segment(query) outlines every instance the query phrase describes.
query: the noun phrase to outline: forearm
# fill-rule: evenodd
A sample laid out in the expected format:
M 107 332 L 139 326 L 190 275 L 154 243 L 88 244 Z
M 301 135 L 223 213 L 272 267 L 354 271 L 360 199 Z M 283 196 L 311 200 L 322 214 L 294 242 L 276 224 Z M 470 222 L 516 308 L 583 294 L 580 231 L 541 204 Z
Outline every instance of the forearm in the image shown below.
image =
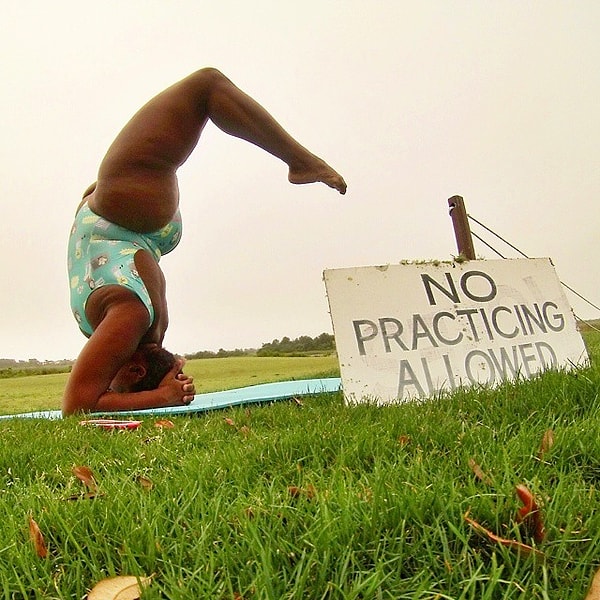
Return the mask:
M 183 404 L 180 400 L 172 397 L 168 397 L 164 390 L 158 388 L 153 390 L 138 392 L 131 392 L 121 393 L 108 391 L 100 396 L 92 412 L 105 412 L 135 410 L 156 408 Z
M 131 393 L 121 393 L 108 391 L 101 395 L 95 403 L 78 403 L 76 399 L 71 400 L 66 398 L 63 407 L 63 415 L 67 416 L 74 413 L 129 411 L 174 406 L 184 405 L 189 403 L 189 397 L 180 398 L 168 394 L 163 388 L 158 388 L 154 390 Z

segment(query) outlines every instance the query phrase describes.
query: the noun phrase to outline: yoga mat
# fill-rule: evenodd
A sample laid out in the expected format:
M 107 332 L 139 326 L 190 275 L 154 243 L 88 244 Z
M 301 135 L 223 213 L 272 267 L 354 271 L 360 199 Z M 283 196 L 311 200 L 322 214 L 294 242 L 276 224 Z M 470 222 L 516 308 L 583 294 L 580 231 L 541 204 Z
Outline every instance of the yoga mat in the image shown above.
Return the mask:
M 189 405 L 129 411 L 91 413 L 87 415 L 109 415 L 123 417 L 124 415 L 139 416 L 145 415 L 150 416 L 180 415 L 198 413 L 240 405 L 270 402 L 315 394 L 336 392 L 341 389 L 341 378 L 323 378 L 321 379 L 309 379 L 268 383 L 216 392 L 197 394 Z M 62 419 L 61 411 L 57 410 L 22 413 L 13 415 L 1 415 L 0 419 L 19 418 Z

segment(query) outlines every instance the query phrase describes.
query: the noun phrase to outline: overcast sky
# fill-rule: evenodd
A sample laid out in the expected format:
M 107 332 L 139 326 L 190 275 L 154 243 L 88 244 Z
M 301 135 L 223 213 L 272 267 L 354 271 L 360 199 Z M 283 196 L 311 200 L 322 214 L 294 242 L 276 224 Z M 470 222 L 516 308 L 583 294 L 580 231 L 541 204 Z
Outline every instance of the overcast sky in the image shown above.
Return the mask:
M 344 197 L 322 185 L 294 186 L 287 183 L 285 165 L 254 147 L 208 126 L 195 153 L 180 171 L 181 206 L 185 236 L 177 250 L 160 261 L 167 278 L 171 323 L 164 345 L 179 353 L 218 348 L 256 347 L 275 338 L 332 331 L 322 274 L 324 268 L 393 263 L 406 259 L 450 259 L 457 251 L 446 199 L 462 194 L 469 212 L 532 257 L 551 257 L 560 278 L 592 301 L 600 305 L 600 110 L 600 4 L 595 0 L 534 2 L 521 0 L 473 1 L 333 0 L 239 0 L 93 0 L 24 1 L 5 3 L 0 23 L 1 125 L 0 197 L 4 216 L 0 221 L 0 358 L 75 359 L 84 342 L 69 309 L 65 254 L 68 232 L 82 191 L 96 178 L 98 165 L 111 141 L 132 114 L 155 93 L 202 66 L 216 66 L 269 110 L 292 135 L 344 175 L 350 188 Z M 577 315 L 598 318 L 600 313 L 568 294 Z M 497 256 L 475 241 L 477 255 L 491 259 Z

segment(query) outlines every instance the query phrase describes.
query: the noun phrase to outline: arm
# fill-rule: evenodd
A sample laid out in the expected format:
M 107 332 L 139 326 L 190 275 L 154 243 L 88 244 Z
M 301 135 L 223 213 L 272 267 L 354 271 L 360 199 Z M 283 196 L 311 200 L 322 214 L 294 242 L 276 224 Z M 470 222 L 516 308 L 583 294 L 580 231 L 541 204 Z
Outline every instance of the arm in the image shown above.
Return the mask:
M 148 391 L 133 393 L 118 393 L 107 390 L 117 373 L 132 357 L 148 327 L 148 312 L 141 302 L 133 297 L 111 305 L 80 354 L 72 370 L 64 393 L 62 409 L 65 416 L 77 412 L 130 410 L 185 404 L 193 399 L 194 388 L 191 380 L 180 373 L 182 364 L 178 363 L 165 377 L 157 389 Z

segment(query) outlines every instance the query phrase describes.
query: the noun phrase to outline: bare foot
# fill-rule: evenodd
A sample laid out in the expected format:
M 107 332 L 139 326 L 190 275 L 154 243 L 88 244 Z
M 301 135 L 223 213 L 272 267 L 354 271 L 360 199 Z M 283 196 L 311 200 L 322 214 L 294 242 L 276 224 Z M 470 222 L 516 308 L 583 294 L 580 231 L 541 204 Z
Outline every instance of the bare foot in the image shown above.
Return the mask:
M 337 190 L 342 194 L 346 194 L 347 185 L 342 176 L 340 175 L 326 163 L 321 159 L 313 155 L 308 163 L 297 165 L 291 165 L 289 169 L 288 180 L 294 184 L 304 184 L 317 182 L 321 182 Z

